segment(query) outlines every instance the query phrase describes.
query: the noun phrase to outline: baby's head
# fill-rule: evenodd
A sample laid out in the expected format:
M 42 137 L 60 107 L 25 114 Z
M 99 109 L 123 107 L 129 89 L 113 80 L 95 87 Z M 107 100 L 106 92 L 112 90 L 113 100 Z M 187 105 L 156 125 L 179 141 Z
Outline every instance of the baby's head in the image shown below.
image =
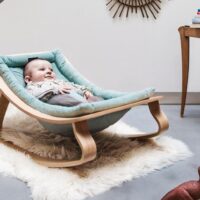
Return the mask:
M 56 77 L 55 73 L 54 73 L 52 68 L 51 63 L 46 60 L 40 59 L 35 59 L 33 60 L 32 60 L 25 65 L 24 72 L 24 80 L 26 83 L 33 82 L 38 82 L 48 80 L 54 80 Z

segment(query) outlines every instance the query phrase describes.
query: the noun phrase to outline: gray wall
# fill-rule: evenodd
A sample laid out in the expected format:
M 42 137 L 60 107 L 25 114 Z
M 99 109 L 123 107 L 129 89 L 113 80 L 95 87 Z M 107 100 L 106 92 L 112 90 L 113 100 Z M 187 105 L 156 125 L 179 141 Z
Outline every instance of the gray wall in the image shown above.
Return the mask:
M 0 5 L 0 54 L 12 54 L 26 52 L 31 52 L 49 50 L 56 48 L 61 49 L 78 70 L 90 80 L 103 87 L 127 91 L 137 90 L 150 86 L 155 86 L 159 92 L 178 92 L 181 88 L 181 59 L 179 35 L 177 30 L 180 25 L 189 24 L 196 13 L 196 9 L 200 6 L 199 0 L 163 0 L 162 10 L 157 20 L 148 19 L 142 19 L 141 15 L 133 15 L 128 18 L 118 19 L 113 20 L 111 14 L 105 6 L 106 0 L 20 0 L 5 0 Z M 199 63 L 200 39 L 192 39 L 191 67 L 189 91 L 199 91 L 200 87 L 199 79 L 200 69 Z

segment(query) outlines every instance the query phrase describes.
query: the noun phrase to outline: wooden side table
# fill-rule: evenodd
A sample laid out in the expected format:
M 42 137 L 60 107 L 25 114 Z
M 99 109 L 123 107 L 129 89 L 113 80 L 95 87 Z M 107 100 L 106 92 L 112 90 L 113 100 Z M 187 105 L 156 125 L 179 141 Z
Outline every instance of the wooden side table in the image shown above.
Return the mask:
M 181 43 L 182 57 L 182 90 L 181 107 L 181 112 L 180 114 L 182 118 L 184 115 L 185 104 L 186 100 L 187 92 L 188 79 L 189 69 L 189 53 L 190 49 L 189 46 L 190 37 L 195 37 L 200 38 L 200 28 L 192 28 L 188 26 L 180 26 L 178 30 L 180 34 Z

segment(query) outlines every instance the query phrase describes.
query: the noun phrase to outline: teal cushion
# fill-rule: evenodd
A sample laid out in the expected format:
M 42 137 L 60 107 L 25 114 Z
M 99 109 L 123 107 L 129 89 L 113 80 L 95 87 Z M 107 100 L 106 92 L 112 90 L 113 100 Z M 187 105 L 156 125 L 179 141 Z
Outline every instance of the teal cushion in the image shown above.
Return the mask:
M 55 50 L 48 52 L 27 54 L 23 55 L 7 56 L 0 56 L 0 74 L 11 89 L 18 96 L 27 104 L 43 113 L 59 117 L 74 117 L 96 112 L 134 102 L 150 97 L 154 93 L 154 88 L 148 88 L 141 91 L 125 93 L 126 92 L 118 92 L 109 90 L 105 90 L 96 86 L 83 77 L 71 64 L 62 54 L 59 50 Z M 94 93 L 94 95 L 103 97 L 106 100 L 92 103 L 86 103 L 79 105 L 71 107 L 66 107 L 55 105 L 51 105 L 43 102 L 39 100 L 30 94 L 26 92 L 25 87 L 24 89 L 25 84 L 23 78 L 23 72 L 24 66 L 30 57 L 37 57 L 48 60 L 52 65 L 58 79 L 69 81 L 78 84 L 86 86 Z M 120 118 L 120 113 L 122 117 L 128 110 L 112 114 L 106 116 L 109 118 L 102 117 L 98 118 L 98 124 L 96 119 L 90 121 L 90 127 L 92 127 L 92 130 L 103 130 L 101 129 L 109 126 L 108 122 L 113 123 Z M 114 115 L 117 115 L 116 120 Z M 47 128 L 46 123 L 42 123 L 46 126 Z M 59 133 L 59 128 L 57 128 L 58 131 Z M 112 120 L 107 120 L 110 118 Z

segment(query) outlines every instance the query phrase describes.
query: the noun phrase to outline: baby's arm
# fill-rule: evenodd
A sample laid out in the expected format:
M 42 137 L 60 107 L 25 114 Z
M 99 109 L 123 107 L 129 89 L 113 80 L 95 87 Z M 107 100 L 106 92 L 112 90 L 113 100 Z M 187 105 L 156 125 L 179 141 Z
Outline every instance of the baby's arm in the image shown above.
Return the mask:
M 26 87 L 27 91 L 34 96 L 38 98 L 40 98 L 44 96 L 49 93 L 55 94 L 56 92 L 54 88 L 55 87 L 53 87 L 49 85 L 47 87 L 47 85 L 40 82 L 38 83 L 28 83 Z
M 58 92 L 61 94 L 70 93 L 70 90 L 73 89 L 69 87 L 64 85 L 60 85 L 59 87 L 58 85 Z
M 92 93 L 87 87 L 73 83 L 71 83 L 74 88 L 78 90 L 76 91 L 81 95 L 87 97 L 85 98 L 89 98 L 89 97 L 94 95 Z
M 73 87 L 71 84 L 69 84 L 66 82 L 62 80 L 56 80 L 54 81 L 55 87 L 59 90 L 57 91 L 61 94 L 70 93 L 70 90 L 74 88 Z
M 37 98 L 43 100 L 41 101 L 45 101 L 47 100 L 54 95 L 59 94 L 63 94 L 68 92 L 69 90 L 68 88 L 62 85 L 60 85 L 52 81 L 43 81 L 45 82 L 40 82 L 34 83 L 32 82 L 27 84 L 26 88 L 28 92 Z
M 76 84 L 72 82 L 68 82 L 61 80 L 56 80 L 57 84 L 59 85 L 61 90 L 64 90 L 62 91 L 61 92 L 62 95 L 64 93 L 62 92 L 67 93 L 72 89 L 77 91 L 76 92 L 82 96 L 86 97 L 86 99 L 87 99 L 92 96 L 93 96 L 92 92 L 90 92 L 88 88 L 84 86 Z

